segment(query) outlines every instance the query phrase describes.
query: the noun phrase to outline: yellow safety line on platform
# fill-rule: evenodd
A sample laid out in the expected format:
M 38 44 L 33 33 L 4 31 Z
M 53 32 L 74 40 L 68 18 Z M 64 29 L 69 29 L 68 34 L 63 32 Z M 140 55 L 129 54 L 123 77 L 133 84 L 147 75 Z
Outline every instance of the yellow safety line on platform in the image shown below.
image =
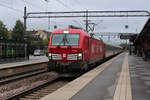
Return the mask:
M 101 65 L 94 69 L 89 72 L 88 72 L 80 77 L 69 83 L 63 87 L 48 95 L 40 99 L 41 100 L 69 100 L 82 89 L 91 81 L 98 75 L 106 68 L 115 60 L 121 55 L 121 54 L 117 56 Z
M 132 100 L 131 87 L 131 83 L 129 70 L 128 57 L 128 53 L 127 55 L 126 53 L 125 58 L 122 65 L 122 70 L 120 74 L 120 75 L 116 88 L 113 100 Z

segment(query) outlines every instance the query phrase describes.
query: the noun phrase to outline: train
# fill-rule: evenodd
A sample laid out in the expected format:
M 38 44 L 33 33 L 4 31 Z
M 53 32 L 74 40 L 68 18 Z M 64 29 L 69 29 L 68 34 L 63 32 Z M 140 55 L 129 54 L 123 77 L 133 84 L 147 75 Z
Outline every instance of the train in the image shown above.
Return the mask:
M 53 71 L 59 73 L 81 73 L 86 71 L 90 68 L 108 58 L 114 55 L 116 55 L 120 53 L 121 51 L 121 47 L 120 47 L 109 45 L 103 42 L 101 39 L 95 38 L 87 33 L 86 31 L 79 29 L 57 29 L 59 30 L 55 30 L 50 36 L 50 39 L 48 49 L 48 59 L 49 57 L 48 71 Z

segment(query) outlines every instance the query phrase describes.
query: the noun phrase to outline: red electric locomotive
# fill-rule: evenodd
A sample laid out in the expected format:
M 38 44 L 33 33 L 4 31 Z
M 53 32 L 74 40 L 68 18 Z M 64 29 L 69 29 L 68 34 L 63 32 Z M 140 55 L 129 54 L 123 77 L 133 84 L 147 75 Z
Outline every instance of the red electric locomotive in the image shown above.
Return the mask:
M 59 29 L 61 30 L 56 30 L 51 34 L 49 44 L 49 48 L 48 46 L 49 52 L 49 68 L 48 66 L 49 71 L 64 72 L 77 72 L 84 71 L 88 69 L 89 65 L 93 65 L 97 63 L 102 59 L 105 58 L 105 44 L 100 40 L 92 38 L 88 33 L 82 30 L 78 29 Z

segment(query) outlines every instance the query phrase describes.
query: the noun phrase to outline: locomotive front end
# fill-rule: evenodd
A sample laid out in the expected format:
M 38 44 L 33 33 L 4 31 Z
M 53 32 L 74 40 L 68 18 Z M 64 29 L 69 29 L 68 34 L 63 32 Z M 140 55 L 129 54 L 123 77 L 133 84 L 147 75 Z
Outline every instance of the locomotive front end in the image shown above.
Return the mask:
M 48 67 L 49 71 L 64 72 L 70 72 L 74 71 L 72 72 L 79 71 L 80 69 L 82 64 L 81 63 L 83 59 L 82 47 L 81 49 L 80 44 L 80 34 L 72 31 L 66 30 L 58 30 L 60 31 L 56 31 L 52 33 L 50 37 L 49 48 L 49 55 L 48 53 L 49 61 L 49 65 Z

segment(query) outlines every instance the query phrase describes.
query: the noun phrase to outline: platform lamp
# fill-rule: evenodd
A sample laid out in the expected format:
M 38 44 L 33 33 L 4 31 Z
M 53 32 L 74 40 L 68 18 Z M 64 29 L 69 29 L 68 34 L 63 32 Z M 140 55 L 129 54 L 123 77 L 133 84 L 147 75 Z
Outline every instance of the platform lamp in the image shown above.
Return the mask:
M 54 29 L 57 29 L 57 25 L 54 25 Z
M 127 25 L 125 25 L 125 29 L 128 30 L 129 26 Z M 126 51 L 128 49 L 127 42 L 127 38 L 126 41 Z M 127 31 L 126 32 L 127 34 Z

